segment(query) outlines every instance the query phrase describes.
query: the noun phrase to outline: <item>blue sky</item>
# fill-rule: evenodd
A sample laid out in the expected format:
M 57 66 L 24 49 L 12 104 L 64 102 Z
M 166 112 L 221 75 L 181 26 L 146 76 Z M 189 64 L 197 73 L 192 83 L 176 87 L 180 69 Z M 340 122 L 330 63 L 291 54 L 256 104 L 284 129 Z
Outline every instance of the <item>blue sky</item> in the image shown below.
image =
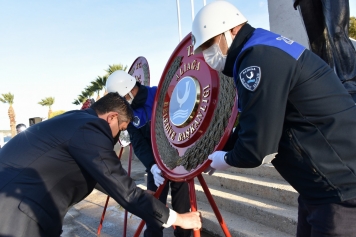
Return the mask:
M 103 76 L 108 65 L 120 63 L 129 67 L 138 56 L 143 56 L 147 58 L 150 67 L 151 79 L 151 85 L 157 85 L 167 61 L 179 42 L 176 0 L 163 0 L 159 1 L 145 0 L 35 0 L 0 0 L 0 94 L 11 92 L 15 97 L 13 106 L 16 114 L 16 123 L 24 123 L 28 126 L 28 117 L 47 117 L 48 108 L 37 104 L 40 100 L 46 97 L 55 97 L 55 102 L 52 107 L 52 111 L 77 109 L 81 107 L 72 104 L 77 95 L 98 76 Z M 267 0 L 230 0 L 248 19 L 252 26 L 269 29 L 269 24 Z M 183 39 L 191 30 L 191 0 L 180 0 L 182 35 Z M 8 105 L 0 102 L 0 130 L 9 129 Z M 194 10 L 196 14 L 203 5 L 203 0 L 195 0 Z M 356 15 L 356 0 L 350 0 L 351 15 Z M 207 4 L 214 0 L 206 0 Z

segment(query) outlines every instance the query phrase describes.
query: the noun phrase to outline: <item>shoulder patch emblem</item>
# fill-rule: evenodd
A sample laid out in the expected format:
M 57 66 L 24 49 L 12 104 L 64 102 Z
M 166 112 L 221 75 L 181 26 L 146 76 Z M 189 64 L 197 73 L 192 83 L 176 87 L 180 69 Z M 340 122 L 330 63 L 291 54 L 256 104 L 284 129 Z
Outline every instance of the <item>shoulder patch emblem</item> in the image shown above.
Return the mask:
M 138 116 L 134 116 L 133 121 L 133 125 L 137 127 L 138 126 L 140 125 L 140 120 Z
M 260 82 L 261 76 L 261 71 L 260 67 L 256 66 L 251 66 L 242 70 L 239 75 L 242 85 L 247 89 L 251 91 L 255 91 L 258 86 Z
M 282 36 L 275 38 L 278 40 L 282 40 L 286 43 L 290 45 L 294 43 L 294 41 L 289 39 L 289 38 Z

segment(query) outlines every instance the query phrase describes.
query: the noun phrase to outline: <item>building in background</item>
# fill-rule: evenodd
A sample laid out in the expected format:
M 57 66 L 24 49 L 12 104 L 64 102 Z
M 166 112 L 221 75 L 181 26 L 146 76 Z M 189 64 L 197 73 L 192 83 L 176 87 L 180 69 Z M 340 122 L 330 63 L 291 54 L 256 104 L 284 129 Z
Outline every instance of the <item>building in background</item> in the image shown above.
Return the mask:
M 11 130 L 0 130 L 0 146 L 3 147 L 3 145 L 7 143 L 11 138 Z

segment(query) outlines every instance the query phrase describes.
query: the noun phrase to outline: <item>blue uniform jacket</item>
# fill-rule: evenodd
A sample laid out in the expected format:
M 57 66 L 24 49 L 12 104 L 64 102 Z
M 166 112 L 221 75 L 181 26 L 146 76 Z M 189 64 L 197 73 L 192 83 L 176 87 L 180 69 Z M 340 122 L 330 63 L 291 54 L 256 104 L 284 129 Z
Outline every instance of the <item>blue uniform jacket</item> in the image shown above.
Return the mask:
M 138 158 L 144 165 L 147 171 L 149 171 L 151 167 L 155 162 L 154 156 L 151 143 L 151 131 L 150 131 L 152 111 L 155 95 L 156 95 L 157 87 L 146 87 L 148 92 L 145 104 L 139 108 L 134 110 L 134 118 L 133 122 L 129 124 L 127 131 L 128 131 L 133 148 L 134 152 Z
M 280 174 L 300 193 L 302 198 L 310 203 L 323 203 L 338 202 L 356 198 L 356 105 L 332 69 L 321 59 L 316 55 L 295 42 L 280 35 L 261 29 L 255 29 L 246 23 L 241 29 L 235 38 L 229 50 L 223 74 L 234 77 L 238 92 L 240 112 L 238 135 L 233 148 L 227 154 L 227 163 L 233 166 L 245 168 L 251 168 L 261 165 L 265 156 L 274 153 L 278 153 L 272 163 Z

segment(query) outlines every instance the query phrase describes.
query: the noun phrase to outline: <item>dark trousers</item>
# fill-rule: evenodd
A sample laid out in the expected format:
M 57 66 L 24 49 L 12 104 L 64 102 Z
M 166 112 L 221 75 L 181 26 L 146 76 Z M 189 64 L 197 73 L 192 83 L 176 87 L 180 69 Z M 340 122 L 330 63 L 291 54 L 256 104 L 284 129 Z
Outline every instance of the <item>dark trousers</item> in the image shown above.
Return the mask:
M 307 204 L 299 195 L 298 201 L 299 205 L 298 210 L 298 216 L 297 237 L 356 237 L 356 199 L 354 199 L 338 203 L 316 204 Z
M 162 203 L 166 204 L 168 194 L 169 190 L 169 186 L 171 188 L 172 206 L 174 210 L 178 213 L 185 213 L 190 211 L 189 191 L 187 182 L 178 182 L 168 181 L 166 185 L 159 198 Z M 163 228 L 158 228 L 154 226 L 148 225 L 144 233 L 144 237 L 163 237 Z M 147 172 L 147 189 L 152 191 L 156 191 L 158 189 L 155 185 L 153 176 L 151 172 Z M 191 230 L 186 230 L 179 227 L 176 227 L 173 234 L 177 237 L 187 237 L 191 236 Z

